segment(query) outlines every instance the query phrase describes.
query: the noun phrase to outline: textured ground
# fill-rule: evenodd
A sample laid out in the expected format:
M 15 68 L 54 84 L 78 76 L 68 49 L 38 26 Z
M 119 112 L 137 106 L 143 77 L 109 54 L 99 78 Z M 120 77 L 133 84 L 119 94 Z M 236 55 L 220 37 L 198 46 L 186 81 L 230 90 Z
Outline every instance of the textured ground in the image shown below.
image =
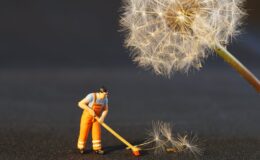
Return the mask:
M 156 158 L 150 151 L 137 158 L 133 157 L 130 151 L 124 150 L 124 146 L 120 142 L 103 129 L 103 144 L 107 154 L 103 156 L 99 156 L 90 152 L 84 155 L 79 155 L 75 149 L 81 111 L 76 105 L 78 100 L 101 84 L 106 84 L 110 89 L 110 112 L 106 120 L 108 124 L 132 143 L 138 143 L 144 140 L 147 131 L 150 127 L 153 120 L 160 120 L 174 123 L 175 133 L 194 132 L 203 140 L 205 152 L 199 159 L 212 160 L 243 160 L 247 159 L 254 160 L 260 160 L 260 129 L 259 125 L 260 117 L 260 99 L 258 94 L 236 73 L 230 68 L 225 65 L 221 68 L 205 68 L 199 72 L 190 73 L 189 76 L 178 74 L 172 79 L 157 77 L 150 73 L 135 69 L 122 68 L 118 69 L 113 68 L 105 69 L 98 68 L 70 69 L 0 69 L 0 160 L 27 160 L 46 159 L 50 160 L 65 159 L 72 160 L 103 159 L 107 160 L 134 159 L 143 160 L 160 159 L 169 160 L 190 159 L 194 158 L 183 154 L 166 154 Z M 255 67 L 254 73 L 260 78 L 260 68 Z

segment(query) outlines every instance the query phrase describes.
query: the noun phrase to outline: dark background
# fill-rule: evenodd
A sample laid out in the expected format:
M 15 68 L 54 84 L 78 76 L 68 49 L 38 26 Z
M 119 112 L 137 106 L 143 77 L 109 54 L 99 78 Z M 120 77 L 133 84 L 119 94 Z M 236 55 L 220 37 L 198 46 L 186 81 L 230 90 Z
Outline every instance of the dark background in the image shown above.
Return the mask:
M 54 1 L 50 0 L 40 1 L 28 1 L 0 0 L 1 12 L 0 16 L 1 24 L 0 28 L 1 60 L 0 59 L 1 68 L 20 67 L 32 68 L 39 67 L 43 68 L 48 67 L 64 67 L 68 68 L 75 67 L 94 67 L 99 66 L 103 68 L 113 66 L 118 66 L 122 67 L 127 65 L 133 68 L 132 63 L 128 57 L 128 51 L 122 47 L 123 39 L 123 33 L 119 33 L 119 16 L 120 0 L 109 0 L 111 1 L 97 0 L 93 1 L 79 0 L 72 1 L 68 0 Z M 241 60 L 245 59 L 251 62 L 260 56 L 259 40 L 260 34 L 258 29 L 260 24 L 258 8 L 260 6 L 259 1 L 248 0 L 245 7 L 248 12 L 248 17 L 245 21 L 242 36 L 238 37 L 232 44 L 243 48 L 247 52 L 237 52 L 240 50 L 235 50 L 234 54 L 238 56 Z
M 170 78 L 161 77 L 137 67 L 131 60 L 128 49 L 123 48 L 123 33 L 119 32 L 119 16 L 120 0 L 91 0 L 57 1 L 53 0 L 33 1 L 0 0 L 0 7 L 0 159 L 100 159 L 93 154 L 79 155 L 75 149 L 78 131 L 81 110 L 77 108 L 77 102 L 88 93 L 93 91 L 103 84 L 111 90 L 109 99 L 110 109 L 106 122 L 110 125 L 127 139 L 134 143 L 143 141 L 152 121 L 161 120 L 174 123 L 174 133 L 196 133 L 203 142 L 205 151 L 201 159 L 260 159 L 260 126 L 260 103 L 259 94 L 227 64 L 217 56 L 213 55 L 206 60 L 201 71 L 192 71 L 188 74 L 177 74 Z M 259 13 L 260 2 L 256 0 L 248 0 L 245 7 L 248 12 L 241 35 L 234 39 L 228 49 L 258 77 L 260 77 L 260 26 Z M 134 159 L 114 137 L 104 130 L 103 141 L 104 148 L 110 152 L 101 159 Z M 160 159 L 193 159 L 184 155 L 163 155 Z M 140 159 L 150 159 L 154 155 L 149 152 Z

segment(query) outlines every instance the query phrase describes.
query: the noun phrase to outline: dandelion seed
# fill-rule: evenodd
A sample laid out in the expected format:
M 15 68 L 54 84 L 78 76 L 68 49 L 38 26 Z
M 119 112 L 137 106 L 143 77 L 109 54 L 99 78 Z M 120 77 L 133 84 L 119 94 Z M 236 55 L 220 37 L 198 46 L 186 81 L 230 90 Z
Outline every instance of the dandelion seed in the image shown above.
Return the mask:
M 172 125 L 169 123 L 161 123 L 160 128 L 160 130 L 161 134 L 165 137 L 167 141 L 172 142 L 173 140 L 172 129 Z
M 153 122 L 152 125 L 153 132 L 149 135 L 152 137 L 153 137 L 155 144 L 153 148 L 154 148 L 156 154 L 159 154 L 165 152 L 166 146 L 165 147 L 166 143 L 161 134 L 161 125 L 164 123 L 159 121 L 157 122 Z
M 178 135 L 176 144 L 178 145 L 176 146 L 179 151 L 186 151 L 188 150 L 191 154 L 192 152 L 192 155 L 196 157 L 202 155 L 203 149 L 197 144 L 199 144 L 197 136 L 192 136 L 189 138 L 188 139 L 188 135 L 182 136 Z
M 189 136 L 188 138 L 188 135 L 182 136 L 178 135 L 175 139 L 172 130 L 172 125 L 169 123 L 158 121 L 152 123 L 152 129 L 148 133 L 149 136 L 145 142 L 136 146 L 140 148 L 147 151 L 150 150 L 154 150 L 155 155 L 156 154 L 161 154 L 167 152 L 186 152 L 191 153 L 195 157 L 202 154 L 202 150 L 198 144 L 199 144 L 198 138 L 195 136 Z

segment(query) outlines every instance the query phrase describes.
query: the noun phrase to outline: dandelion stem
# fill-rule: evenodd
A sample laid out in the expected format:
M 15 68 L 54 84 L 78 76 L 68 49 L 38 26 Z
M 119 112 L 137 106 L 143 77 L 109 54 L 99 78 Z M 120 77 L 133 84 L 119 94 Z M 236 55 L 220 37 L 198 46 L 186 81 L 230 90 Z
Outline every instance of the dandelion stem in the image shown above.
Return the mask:
M 144 146 L 152 143 L 156 141 L 154 140 L 150 140 L 152 141 L 145 142 L 134 146 L 137 147 Z M 132 149 L 129 147 L 125 148 L 128 149 Z
M 137 147 L 147 145 L 152 143 L 156 141 L 154 140 L 146 142 L 136 145 L 137 146 L 139 146 Z
M 145 151 L 157 149 L 162 147 L 166 145 L 169 141 L 168 139 L 167 141 L 166 141 L 159 145 L 154 147 L 148 148 L 143 148 L 140 150 L 145 150 Z
M 255 88 L 258 93 L 260 93 L 260 82 L 255 75 L 248 70 L 241 62 L 237 59 L 228 51 L 222 46 L 220 45 L 215 45 L 214 48 L 215 52 L 228 63 L 245 79 Z

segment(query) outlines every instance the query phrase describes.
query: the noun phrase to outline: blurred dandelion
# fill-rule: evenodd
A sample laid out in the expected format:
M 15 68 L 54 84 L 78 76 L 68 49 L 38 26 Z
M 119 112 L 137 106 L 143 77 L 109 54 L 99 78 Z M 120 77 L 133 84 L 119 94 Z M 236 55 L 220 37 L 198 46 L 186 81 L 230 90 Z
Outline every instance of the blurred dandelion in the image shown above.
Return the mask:
M 202 67 L 201 63 L 209 55 L 209 51 L 213 50 L 239 72 L 247 80 L 255 87 L 257 91 L 260 91 L 260 83 L 256 77 L 234 57 L 223 47 L 229 43 L 230 39 L 239 33 L 239 29 L 241 25 L 241 19 L 246 15 L 243 9 L 244 0 L 124 0 L 123 13 L 120 21 L 122 28 L 126 33 L 125 45 L 132 50 L 132 56 L 134 61 L 144 68 L 152 69 L 157 74 L 171 76 L 174 72 L 179 71 L 187 72 L 192 68 L 198 69 Z

